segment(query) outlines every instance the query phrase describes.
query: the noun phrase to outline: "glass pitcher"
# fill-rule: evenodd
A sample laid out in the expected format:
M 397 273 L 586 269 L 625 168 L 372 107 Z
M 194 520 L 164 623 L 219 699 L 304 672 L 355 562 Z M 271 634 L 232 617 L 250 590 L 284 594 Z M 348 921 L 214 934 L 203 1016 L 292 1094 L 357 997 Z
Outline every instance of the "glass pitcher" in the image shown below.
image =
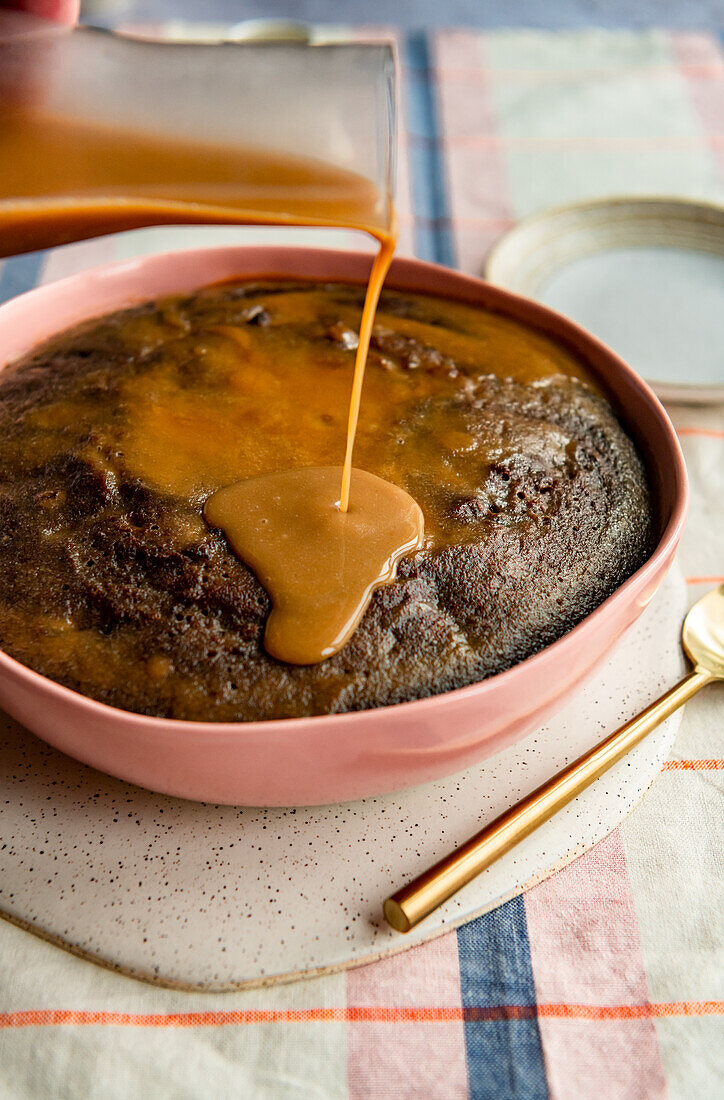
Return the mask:
M 19 13 L 0 12 L 0 255 L 10 255 L 116 231 L 157 224 L 234 223 L 333 225 L 367 230 L 380 239 L 393 233 L 396 109 L 394 55 L 389 44 L 252 42 L 207 44 L 150 42 L 89 28 L 68 29 Z

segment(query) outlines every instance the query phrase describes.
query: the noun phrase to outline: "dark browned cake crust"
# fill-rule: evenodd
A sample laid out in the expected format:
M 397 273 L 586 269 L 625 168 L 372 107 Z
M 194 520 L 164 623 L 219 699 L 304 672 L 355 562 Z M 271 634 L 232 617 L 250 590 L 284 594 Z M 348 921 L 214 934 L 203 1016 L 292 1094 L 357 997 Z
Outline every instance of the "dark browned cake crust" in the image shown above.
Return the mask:
M 548 375 L 492 369 L 483 339 L 480 363 L 449 354 L 464 323 L 463 308 L 395 292 L 384 294 L 369 364 L 356 464 L 402 485 L 422 506 L 430 536 L 428 547 L 400 565 L 398 581 L 376 592 L 359 628 L 341 652 L 318 665 L 297 668 L 270 659 L 261 645 L 269 601 L 255 577 L 230 551 L 221 533 L 204 527 L 200 512 L 210 491 L 234 477 L 202 462 L 197 483 L 184 467 L 165 485 L 160 458 L 146 455 L 137 437 L 149 409 L 160 418 L 156 445 L 171 428 L 162 407 L 165 387 L 174 386 L 200 417 L 212 399 L 235 430 L 222 387 L 258 348 L 300 356 L 312 350 L 331 380 L 350 377 L 355 312 L 362 306 L 360 289 L 279 283 L 223 286 L 197 296 L 138 307 L 68 332 L 4 371 L 0 380 L 0 642 L 9 654 L 52 679 L 105 703 L 150 715 L 213 721 L 253 720 L 349 711 L 411 700 L 470 684 L 508 668 L 561 636 L 595 608 L 644 562 L 653 545 L 653 514 L 643 464 L 609 406 L 562 349 L 531 333 L 532 351 L 548 357 Z M 343 433 L 331 413 L 318 412 L 322 464 L 341 460 Z M 511 321 L 491 318 L 497 336 L 524 332 Z M 408 378 L 432 379 L 426 388 L 407 392 Z M 279 441 L 279 467 L 293 465 Z M 173 420 L 181 448 L 183 421 Z M 304 452 L 297 465 L 317 464 Z M 440 347 L 428 334 L 439 331 Z

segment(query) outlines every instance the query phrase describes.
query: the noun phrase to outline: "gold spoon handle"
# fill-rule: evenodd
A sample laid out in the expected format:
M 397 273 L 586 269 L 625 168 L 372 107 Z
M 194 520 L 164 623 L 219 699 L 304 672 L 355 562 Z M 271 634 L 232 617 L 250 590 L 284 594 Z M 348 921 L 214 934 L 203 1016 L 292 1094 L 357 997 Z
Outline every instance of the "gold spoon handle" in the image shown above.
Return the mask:
M 385 920 L 398 932 L 407 932 L 451 896 L 556 813 L 625 755 L 650 732 L 715 677 L 698 666 L 679 683 L 646 709 L 493 821 L 455 851 L 441 860 L 413 881 L 384 901 Z

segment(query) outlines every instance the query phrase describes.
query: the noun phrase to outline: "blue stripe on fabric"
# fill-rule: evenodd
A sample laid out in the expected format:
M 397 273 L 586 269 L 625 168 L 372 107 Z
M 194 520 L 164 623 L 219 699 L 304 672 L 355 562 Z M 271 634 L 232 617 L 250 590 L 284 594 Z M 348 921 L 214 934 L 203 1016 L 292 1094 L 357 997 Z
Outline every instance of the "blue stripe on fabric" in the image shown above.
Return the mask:
M 47 253 L 43 251 L 8 258 L 0 270 L 0 303 L 4 302 L 17 295 L 33 288 L 38 282 Z
M 536 999 L 523 897 L 519 896 L 461 928 L 457 931 L 468 1073 L 471 1100 L 546 1100 L 548 1092 L 538 1021 L 535 1012 Z M 513 1005 L 530 1008 L 528 1018 L 505 1018 L 504 1007 Z M 486 1018 L 486 1008 L 504 1010 Z
M 415 224 L 415 253 L 420 258 L 454 267 L 454 256 L 443 161 L 440 148 L 440 138 L 432 77 L 428 35 L 420 30 L 407 35 L 405 46 L 405 61 L 408 72 L 406 84 L 407 124 L 410 137 L 409 156 Z

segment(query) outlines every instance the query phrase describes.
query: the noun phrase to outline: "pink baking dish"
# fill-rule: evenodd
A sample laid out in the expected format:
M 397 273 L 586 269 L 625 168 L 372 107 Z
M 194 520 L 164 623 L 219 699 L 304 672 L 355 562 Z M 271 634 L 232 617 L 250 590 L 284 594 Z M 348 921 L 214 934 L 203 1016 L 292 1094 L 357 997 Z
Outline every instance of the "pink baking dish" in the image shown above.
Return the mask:
M 555 711 L 593 669 L 648 604 L 670 566 L 684 525 L 687 503 L 686 471 L 675 431 L 654 393 L 620 358 L 585 331 L 551 310 L 469 276 L 415 260 L 397 259 L 387 284 L 401 289 L 439 294 L 493 309 L 563 340 L 582 357 L 618 406 L 647 461 L 658 497 L 661 535 L 656 549 L 646 564 L 595 611 L 560 640 L 511 669 L 478 684 L 419 701 L 348 714 L 252 723 L 201 723 L 145 717 L 95 702 L 47 679 L 0 652 L 0 705 L 31 731 L 60 750 L 107 773 L 157 791 L 196 800 L 247 805 L 307 805 L 354 799 L 412 786 L 456 772 L 526 735 Z M 225 278 L 275 275 L 363 281 L 369 271 L 370 257 L 360 253 L 285 247 L 230 247 L 161 254 L 94 269 L 26 293 L 0 307 L 0 362 L 2 366 L 58 331 L 86 319 L 156 296 L 189 291 Z

